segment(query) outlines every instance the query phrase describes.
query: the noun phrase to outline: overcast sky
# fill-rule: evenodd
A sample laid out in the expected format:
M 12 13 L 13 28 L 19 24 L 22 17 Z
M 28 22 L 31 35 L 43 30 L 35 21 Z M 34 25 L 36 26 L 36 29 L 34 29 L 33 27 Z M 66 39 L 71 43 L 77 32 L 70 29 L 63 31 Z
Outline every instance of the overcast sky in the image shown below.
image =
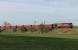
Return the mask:
M 68 22 L 66 23 L 71 22 L 75 25 L 78 25 L 78 18 L 77 20 L 78 16 L 78 0 L 0 0 L 0 24 L 1 24 L 5 21 L 7 21 L 11 23 L 12 24 L 34 24 L 34 20 L 35 21 L 38 23 L 40 23 L 45 20 L 45 23 L 60 23 L 65 22 L 63 23 Z

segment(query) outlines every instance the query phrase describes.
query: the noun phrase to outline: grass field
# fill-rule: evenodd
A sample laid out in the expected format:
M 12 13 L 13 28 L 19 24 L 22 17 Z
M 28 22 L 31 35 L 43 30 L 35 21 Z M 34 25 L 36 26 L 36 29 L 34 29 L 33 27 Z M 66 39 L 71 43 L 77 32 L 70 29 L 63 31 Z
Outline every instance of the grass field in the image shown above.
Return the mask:
M 0 32 L 0 50 L 78 50 L 78 35 L 71 35 L 73 34 L 69 35 L 65 35 L 61 34 L 63 35 L 58 34 L 60 35 L 54 34 L 48 33 L 50 34 L 45 33 L 41 34 L 37 32 L 33 33 L 29 32 L 23 32 L 25 33 L 19 32 L 15 32 L 7 31 L 3 31 L 5 32 Z

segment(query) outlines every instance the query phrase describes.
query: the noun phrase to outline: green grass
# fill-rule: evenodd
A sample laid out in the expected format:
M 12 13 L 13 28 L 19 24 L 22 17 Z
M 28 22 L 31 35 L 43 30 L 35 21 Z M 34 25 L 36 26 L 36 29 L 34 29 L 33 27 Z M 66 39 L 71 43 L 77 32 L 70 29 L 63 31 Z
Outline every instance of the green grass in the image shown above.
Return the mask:
M 71 39 L 61 38 L 57 38 L 43 37 L 37 37 L 23 36 L 12 36 L 0 35 L 0 50 L 78 50 L 78 39 Z
M 46 33 L 41 34 L 41 33 L 36 32 L 30 33 L 32 32 L 23 32 L 25 33 L 20 32 L 16 32 L 4 31 L 6 32 L 1 32 L 0 35 L 0 50 L 78 50 L 78 35 L 55 35 L 54 33 L 54 35 Z
M 34 32 L 17 32 L 7 31 L 3 31 L 5 32 L 0 32 L 0 35 L 4 35 L 15 36 L 31 36 L 44 37 L 51 37 L 64 38 L 69 38 L 74 39 L 78 39 L 78 34 L 68 34 L 56 32 L 57 33 L 53 33 L 49 32 L 51 33 L 46 33 Z M 73 33 L 74 33 L 74 32 L 73 31 Z M 58 33 L 60 34 L 57 34 Z

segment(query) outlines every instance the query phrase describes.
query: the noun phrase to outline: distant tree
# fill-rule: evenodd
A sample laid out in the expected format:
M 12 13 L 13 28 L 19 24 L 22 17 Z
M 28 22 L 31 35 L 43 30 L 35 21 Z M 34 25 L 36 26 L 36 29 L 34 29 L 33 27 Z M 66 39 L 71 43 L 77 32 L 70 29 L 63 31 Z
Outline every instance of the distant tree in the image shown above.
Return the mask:
M 7 30 L 6 28 L 8 25 L 11 29 L 11 23 L 10 23 L 6 21 L 3 23 L 4 27 L 3 31 Z
M 78 26 L 73 26 L 73 28 L 78 28 Z
M 5 26 L 11 26 L 11 23 L 10 23 L 6 21 L 2 24 Z
M 40 24 L 40 32 L 43 33 L 45 32 L 45 28 L 44 24 Z

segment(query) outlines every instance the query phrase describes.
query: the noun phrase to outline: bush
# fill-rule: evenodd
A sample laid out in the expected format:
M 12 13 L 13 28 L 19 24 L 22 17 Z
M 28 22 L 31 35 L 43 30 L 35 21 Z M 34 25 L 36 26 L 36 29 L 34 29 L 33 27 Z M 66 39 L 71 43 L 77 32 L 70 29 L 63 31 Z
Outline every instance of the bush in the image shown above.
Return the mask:
M 18 30 L 15 28 L 14 27 L 13 32 L 16 32 Z
M 0 31 L 1 32 L 2 32 L 1 28 Z
M 18 31 L 17 30 L 17 24 L 13 29 L 14 32 Z
M 26 27 L 24 26 L 25 25 L 21 26 L 20 30 L 22 31 L 20 32 L 27 32 L 28 31 Z
M 32 32 L 37 31 L 35 30 L 33 25 L 31 25 L 30 30 Z

